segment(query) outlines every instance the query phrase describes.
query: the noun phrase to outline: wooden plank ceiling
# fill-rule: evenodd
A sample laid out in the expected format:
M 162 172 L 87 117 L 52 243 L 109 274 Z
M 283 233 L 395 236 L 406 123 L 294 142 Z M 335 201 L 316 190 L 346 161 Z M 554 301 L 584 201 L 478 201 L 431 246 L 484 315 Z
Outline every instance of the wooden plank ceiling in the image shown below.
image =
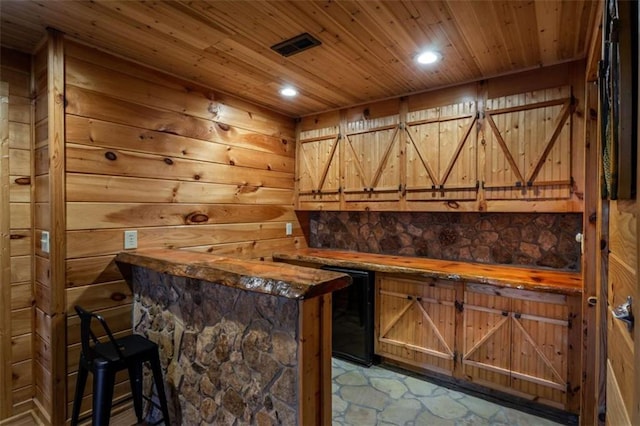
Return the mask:
M 292 116 L 298 116 L 489 77 L 585 57 L 596 15 L 597 1 L 518 1 L 514 0 L 494 1 L 464 0 L 442 1 L 375 0 L 361 1 L 128 1 L 96 0 L 92 1 L 0 0 L 0 42 L 6 46 L 31 53 L 43 37 L 46 26 L 56 28 L 79 40 L 230 94 L 264 105 Z M 272 51 L 269 46 L 307 31 L 321 41 L 323 45 L 286 58 Z M 413 58 L 422 48 L 434 48 L 443 54 L 442 62 L 434 66 L 418 66 Z M 298 87 L 300 95 L 293 99 L 283 99 L 277 91 L 284 83 Z

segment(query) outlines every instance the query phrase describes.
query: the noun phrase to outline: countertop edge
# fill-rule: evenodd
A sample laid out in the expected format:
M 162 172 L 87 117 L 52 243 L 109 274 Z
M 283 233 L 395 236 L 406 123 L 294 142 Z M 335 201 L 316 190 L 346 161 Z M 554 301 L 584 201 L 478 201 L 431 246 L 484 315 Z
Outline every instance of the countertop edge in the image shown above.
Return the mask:
M 181 277 L 197 279 L 239 289 L 293 299 L 307 299 L 336 291 L 351 284 L 350 276 L 336 272 L 314 269 L 274 262 L 262 262 L 175 249 L 148 249 L 129 252 L 120 252 L 115 259 L 122 274 L 127 282 L 131 282 L 133 266 L 148 268 L 154 271 Z
M 423 277 L 466 281 L 506 288 L 537 291 L 570 295 L 582 295 L 581 276 L 579 272 L 551 271 L 499 265 L 483 265 L 466 262 L 456 262 L 438 261 L 429 259 L 430 263 L 442 263 L 443 269 L 431 267 L 401 266 L 396 264 L 398 259 L 405 260 L 399 256 L 383 255 L 372 255 L 365 253 L 326 249 L 301 249 L 293 251 L 274 252 L 272 256 L 275 261 L 295 261 L 349 268 L 369 270 L 379 272 L 418 275 Z M 499 276 L 499 272 L 481 274 L 467 272 L 459 269 L 454 272 L 445 267 L 452 264 L 463 265 L 494 271 L 502 270 L 506 272 L 527 272 L 535 279 L 529 280 L 518 280 Z M 566 277 L 568 281 L 577 281 L 576 285 L 550 284 L 545 284 L 541 278 L 545 276 Z M 366 260 L 367 257 L 374 257 L 375 261 Z M 419 264 L 420 258 L 405 258 L 414 259 Z M 385 258 L 389 259 L 390 263 L 384 263 Z M 325 252 L 326 256 L 321 255 Z

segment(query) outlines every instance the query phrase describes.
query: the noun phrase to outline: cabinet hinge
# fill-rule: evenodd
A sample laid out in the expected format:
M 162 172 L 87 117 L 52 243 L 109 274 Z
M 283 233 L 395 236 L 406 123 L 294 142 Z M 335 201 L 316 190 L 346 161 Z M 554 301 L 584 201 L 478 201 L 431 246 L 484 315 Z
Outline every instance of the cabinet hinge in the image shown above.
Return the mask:
M 454 369 L 457 364 L 458 364 L 459 360 L 458 355 L 459 355 L 458 351 L 453 350 L 455 351 L 453 353 L 453 357 Z
M 454 303 L 455 309 L 459 312 L 463 312 L 464 308 L 464 303 L 456 300 Z

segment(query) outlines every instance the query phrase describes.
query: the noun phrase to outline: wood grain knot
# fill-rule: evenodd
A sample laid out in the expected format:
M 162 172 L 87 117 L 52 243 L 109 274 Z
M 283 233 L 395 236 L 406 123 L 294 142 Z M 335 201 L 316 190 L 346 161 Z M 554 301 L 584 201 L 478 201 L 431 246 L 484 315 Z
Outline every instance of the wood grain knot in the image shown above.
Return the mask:
M 17 178 L 13 181 L 18 185 L 30 185 L 31 183 L 31 178 L 29 177 L 20 177 L 18 178 Z
M 110 297 L 111 299 L 112 300 L 118 302 L 122 301 L 126 299 L 126 295 L 120 292 L 114 292 L 116 293 L 112 293 Z
M 237 194 L 244 194 L 256 192 L 259 190 L 259 187 L 255 186 L 243 185 L 239 185 L 237 188 Z
M 198 181 L 199 180 L 201 179 L 200 175 L 196 175 L 198 174 L 194 175 L 194 180 Z
M 193 212 L 186 216 L 186 222 L 187 224 L 194 223 L 204 223 L 208 222 L 209 218 L 207 214 L 200 212 Z
M 17 234 L 10 234 L 10 240 L 15 240 L 22 239 L 26 238 L 26 236 Z
M 104 157 L 111 161 L 115 161 L 117 159 L 117 155 L 114 152 L 108 151 L 104 154 L 106 156 Z
M 216 123 L 218 127 L 219 128 L 224 131 L 228 131 L 230 128 L 231 127 L 227 124 L 219 122 Z
M 173 165 L 174 163 L 175 162 L 171 159 L 169 158 L 165 158 L 162 160 L 166 163 L 165 164 L 169 165 Z
M 456 201 L 448 201 L 447 204 L 448 207 L 454 209 L 459 209 L 460 206 L 458 202 Z

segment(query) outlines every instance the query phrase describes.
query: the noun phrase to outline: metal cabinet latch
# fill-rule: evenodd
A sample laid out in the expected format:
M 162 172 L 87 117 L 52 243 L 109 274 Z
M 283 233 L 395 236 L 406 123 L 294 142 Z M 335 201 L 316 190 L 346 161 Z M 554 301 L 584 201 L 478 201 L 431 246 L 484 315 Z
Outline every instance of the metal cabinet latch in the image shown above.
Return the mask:
M 626 323 L 629 331 L 633 330 L 634 322 L 634 317 L 632 311 L 632 297 L 628 295 L 627 301 L 619 306 L 612 310 L 612 314 L 615 318 L 620 320 Z

